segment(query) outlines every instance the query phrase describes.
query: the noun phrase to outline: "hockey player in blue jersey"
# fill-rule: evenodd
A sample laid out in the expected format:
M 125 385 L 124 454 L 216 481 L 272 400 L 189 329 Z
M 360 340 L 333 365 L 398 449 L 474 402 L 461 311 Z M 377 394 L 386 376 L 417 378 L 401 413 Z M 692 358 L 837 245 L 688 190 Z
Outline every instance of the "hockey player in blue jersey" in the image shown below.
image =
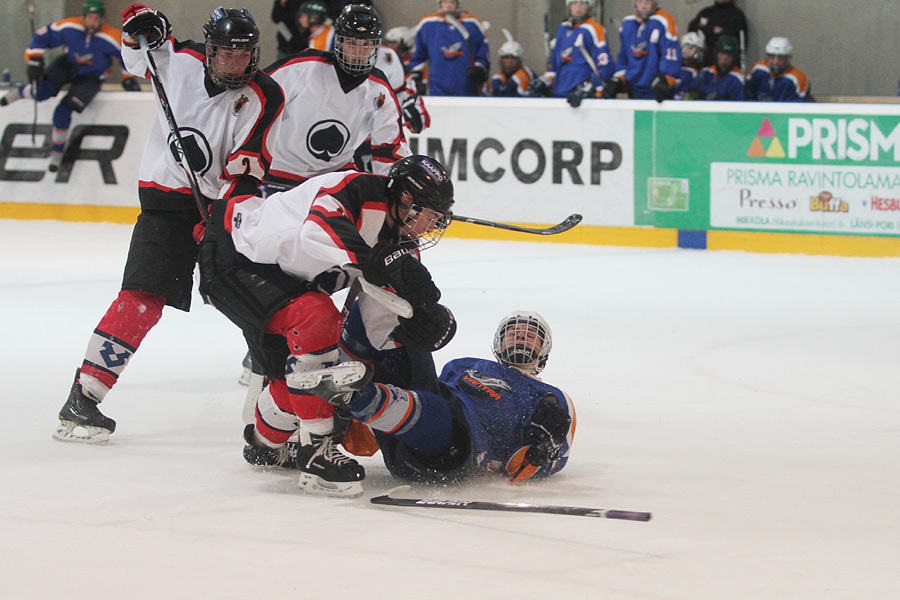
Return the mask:
M 660 9 L 658 0 L 635 0 L 635 13 L 625 17 L 619 30 L 620 40 L 620 48 L 616 63 L 618 69 L 612 78 L 606 82 L 602 94 L 604 98 L 614 98 L 621 92 L 626 92 L 631 98 L 644 99 L 653 98 L 652 83 L 657 74 L 662 74 L 669 86 L 675 86 L 681 70 L 682 58 L 675 21 L 671 15 Z
M 501 61 L 501 70 L 493 75 L 491 79 L 491 95 L 495 97 L 528 97 L 530 85 L 535 78 L 534 72 L 522 62 L 523 49 L 520 43 L 510 39 L 501 46 L 498 53 Z
M 25 52 L 28 79 L 30 83 L 16 87 L 0 98 L 0 107 L 25 97 L 40 102 L 56 96 L 64 84 L 70 83 L 69 90 L 57 106 L 53 114 L 52 148 L 49 166 L 51 172 L 57 171 L 61 163 L 73 112 L 81 113 L 100 90 L 101 82 L 110 72 L 114 58 L 121 66 L 121 31 L 104 22 L 106 9 L 103 0 L 83 0 L 82 16 L 63 19 L 39 28 Z M 140 91 L 139 80 L 123 70 L 122 86 L 127 91 Z M 65 52 L 44 68 L 45 51 L 64 46 Z
M 374 434 L 388 470 L 397 478 L 414 481 L 451 482 L 493 473 L 503 474 L 511 484 L 547 477 L 566 466 L 575 427 L 575 408 L 564 391 L 537 378 L 546 364 L 552 344 L 550 328 L 542 316 L 534 312 L 515 311 L 503 319 L 495 333 L 492 348 L 495 359 L 461 358 L 446 363 L 439 378 L 435 378 L 430 354 L 410 347 L 408 368 L 397 368 L 396 354 L 408 349 L 388 351 L 375 364 L 374 381 L 367 381 L 373 370 L 354 360 L 331 368 L 308 372 L 304 381 L 292 383 L 333 403 L 347 408 L 356 420 L 366 425 Z M 368 353 L 359 331 L 361 320 L 352 316 L 342 343 L 351 342 L 350 352 Z
M 740 68 L 737 64 L 739 53 L 739 41 L 731 35 L 721 35 L 715 45 L 715 51 L 716 61 L 714 65 L 706 67 L 701 71 L 699 83 L 699 91 L 702 98 L 709 100 L 724 100 L 741 101 L 745 99 L 744 84 L 744 77 Z
M 566 0 L 570 17 L 558 27 L 548 70 L 531 87 L 532 96 L 550 96 L 564 98 L 575 92 L 580 96 L 575 106 L 585 97 L 596 97 L 607 79 L 611 78 L 617 69 L 607 44 L 606 35 L 603 26 L 590 16 L 590 10 L 593 5 L 593 0 Z
M 415 39 L 415 49 L 408 66 L 412 73 L 421 72 L 428 66 L 428 95 L 443 96 L 481 96 L 490 71 L 489 48 L 482 22 L 466 11 L 461 11 L 459 0 L 438 0 L 438 12 L 426 16 L 419 22 Z

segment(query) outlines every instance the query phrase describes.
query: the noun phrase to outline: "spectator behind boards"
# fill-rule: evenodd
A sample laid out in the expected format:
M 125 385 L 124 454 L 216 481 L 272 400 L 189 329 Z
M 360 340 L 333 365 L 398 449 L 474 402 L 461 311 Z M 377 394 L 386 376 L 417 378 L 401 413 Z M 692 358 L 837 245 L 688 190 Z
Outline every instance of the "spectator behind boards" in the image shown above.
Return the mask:
M 805 73 L 791 64 L 793 47 L 789 39 L 785 37 L 773 37 L 767 44 L 765 50 L 767 59 L 756 63 L 752 69 L 746 85 L 746 94 L 748 100 L 790 102 L 800 102 L 813 101 L 810 89 L 810 84 Z
M 701 10 L 688 25 L 688 31 L 693 32 L 699 31 L 704 34 L 707 47 L 701 66 L 712 66 L 716 61 L 715 45 L 721 35 L 728 35 L 732 36 L 740 41 L 742 31 L 744 35 L 744 49 L 748 42 L 748 31 L 746 18 L 742 10 L 736 6 L 734 0 L 715 0 L 714 4 Z
M 490 71 L 489 48 L 483 23 L 466 11 L 461 11 L 459 0 L 438 0 L 438 12 L 425 16 L 418 24 L 413 55 L 409 63 L 409 70 L 415 73 L 428 67 L 428 95 L 445 96 L 481 96 Z
M 529 87 L 535 76 L 534 72 L 522 62 L 523 47 L 519 43 L 510 38 L 501 46 L 498 53 L 501 61 L 501 70 L 493 75 L 491 82 L 491 95 L 497 97 L 529 97 Z
M 584 98 L 597 96 L 605 81 L 612 77 L 616 69 L 607 44 L 605 31 L 601 24 L 590 16 L 590 10 L 593 5 L 593 0 L 566 0 L 570 17 L 558 27 L 548 70 L 533 83 L 531 90 L 531 96 L 542 96 L 565 97 L 573 107 L 577 107 Z
M 616 64 L 618 70 L 605 84 L 602 94 L 603 98 L 613 98 L 623 91 L 631 98 L 644 99 L 653 98 L 652 81 L 660 74 L 665 77 L 668 86 L 675 86 L 680 73 L 682 60 L 678 36 L 674 17 L 659 8 L 658 0 L 634 0 L 635 13 L 625 17 L 620 28 L 620 49 Z
M 0 107 L 24 98 L 40 102 L 56 96 L 65 84 L 70 84 L 69 90 L 56 107 L 53 115 L 52 148 L 48 170 L 55 173 L 61 164 L 73 112 L 81 113 L 99 92 L 102 80 L 107 76 L 114 58 L 122 65 L 121 48 L 121 32 L 105 23 L 105 5 L 102 0 L 85 0 L 82 6 L 82 16 L 63 19 L 40 28 L 35 34 L 25 52 L 28 83 L 15 87 L 0 98 Z M 122 86 L 127 91 L 140 91 L 139 80 L 123 70 Z M 44 51 L 64 46 L 65 53 L 57 57 L 45 68 Z
M 731 35 L 721 35 L 715 45 L 716 64 L 704 68 L 700 75 L 699 90 L 702 97 L 708 100 L 734 100 L 741 101 L 745 98 L 743 73 L 737 64 L 740 51 L 738 40 Z

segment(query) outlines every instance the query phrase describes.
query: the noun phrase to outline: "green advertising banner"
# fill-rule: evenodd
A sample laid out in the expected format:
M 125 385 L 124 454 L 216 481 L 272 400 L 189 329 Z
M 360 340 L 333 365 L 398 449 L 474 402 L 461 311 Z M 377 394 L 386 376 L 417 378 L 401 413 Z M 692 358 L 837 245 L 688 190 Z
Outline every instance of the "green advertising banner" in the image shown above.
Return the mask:
M 732 230 L 876 236 L 900 236 L 900 114 L 825 114 L 773 112 L 748 112 L 635 111 L 635 224 L 690 230 Z M 900 112 L 890 105 L 879 110 Z

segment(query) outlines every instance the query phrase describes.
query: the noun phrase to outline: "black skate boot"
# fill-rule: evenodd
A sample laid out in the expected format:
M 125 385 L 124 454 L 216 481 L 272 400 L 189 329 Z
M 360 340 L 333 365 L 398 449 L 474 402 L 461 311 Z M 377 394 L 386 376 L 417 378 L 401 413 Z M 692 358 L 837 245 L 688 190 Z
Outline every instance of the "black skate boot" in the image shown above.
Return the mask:
M 298 486 L 308 494 L 344 497 L 355 497 L 362 494 L 362 481 L 365 477 L 365 470 L 358 462 L 340 452 L 335 446 L 331 436 L 310 435 L 311 441 L 310 445 L 299 445 L 297 452 L 296 464 L 301 473 Z
M 358 361 L 349 361 L 333 366 L 310 371 L 290 373 L 287 377 L 288 387 L 293 391 L 316 396 L 331 404 L 347 410 L 353 392 L 361 390 L 371 381 L 373 373 L 372 367 Z
M 258 445 L 254 438 L 254 434 L 255 428 L 253 424 L 249 424 L 245 427 L 243 435 L 247 444 L 244 448 L 243 453 L 243 457 L 250 465 L 261 466 L 281 467 L 291 469 L 296 469 L 296 460 L 298 443 L 294 442 L 288 442 L 276 449 Z
M 99 411 L 98 403 L 83 393 L 81 384 L 77 382 L 80 373 L 76 372 L 76 377 L 67 400 L 59 414 L 60 423 L 57 431 L 53 434 L 53 438 L 60 441 L 69 441 L 83 443 L 102 443 L 108 441 L 110 435 L 115 431 L 116 423 L 113 419 L 106 417 Z M 81 430 L 85 433 L 80 433 L 77 429 Z

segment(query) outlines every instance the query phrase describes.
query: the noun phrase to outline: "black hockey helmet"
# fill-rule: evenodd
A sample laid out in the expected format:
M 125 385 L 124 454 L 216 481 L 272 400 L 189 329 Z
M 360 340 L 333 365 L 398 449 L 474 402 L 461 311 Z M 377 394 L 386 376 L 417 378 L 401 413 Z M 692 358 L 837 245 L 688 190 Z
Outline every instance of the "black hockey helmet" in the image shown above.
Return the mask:
M 226 89 L 239 89 L 251 81 L 258 71 L 260 55 L 260 32 L 250 11 L 246 9 L 224 8 L 220 6 L 214 10 L 208 22 L 202 27 L 206 41 L 207 69 L 211 79 L 217 85 Z M 233 73 L 222 69 L 214 61 L 219 49 L 243 49 L 250 50 L 250 60 L 243 72 Z
M 351 75 L 367 75 L 374 67 L 383 33 L 383 26 L 378 15 L 371 6 L 358 4 L 350 4 L 343 9 L 335 22 L 335 40 L 334 51 L 336 60 L 341 69 Z
M 425 248 L 437 243 L 449 225 L 452 215 L 451 208 L 454 202 L 454 193 L 452 181 L 444 168 L 438 161 L 423 155 L 413 155 L 396 162 L 389 171 L 387 185 L 388 208 L 392 218 L 400 224 L 401 233 L 409 239 L 417 239 L 420 248 Z M 407 210 L 405 216 L 399 211 Z M 410 198 L 404 198 L 404 194 L 408 194 Z M 428 223 L 422 222 L 423 217 Z

